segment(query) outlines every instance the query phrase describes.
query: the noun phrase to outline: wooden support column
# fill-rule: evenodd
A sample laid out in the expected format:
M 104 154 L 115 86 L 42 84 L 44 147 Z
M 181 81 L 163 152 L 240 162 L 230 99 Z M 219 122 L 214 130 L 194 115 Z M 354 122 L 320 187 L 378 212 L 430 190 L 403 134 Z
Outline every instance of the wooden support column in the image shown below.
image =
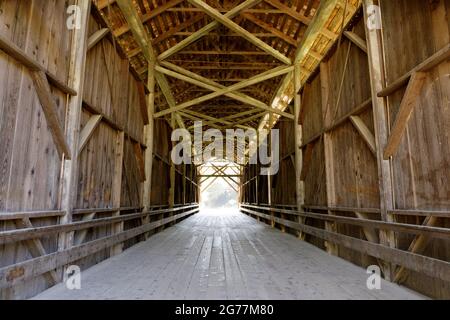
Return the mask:
M 66 132 L 66 140 L 72 155 L 71 159 L 64 159 L 63 163 L 61 185 L 61 199 L 60 208 L 67 213 L 60 219 L 59 223 L 64 224 L 71 223 L 74 203 L 76 198 L 78 170 L 78 155 L 80 132 L 80 126 L 85 73 L 88 31 L 88 26 L 91 9 L 91 1 L 83 1 L 79 0 L 78 4 L 81 10 L 81 29 L 74 29 L 72 40 L 68 82 L 70 87 L 76 88 L 77 94 L 69 99 L 65 132 Z M 62 251 L 73 246 L 73 232 L 67 233 L 63 232 L 59 234 L 58 243 L 58 251 Z
M 271 209 L 272 206 L 273 201 L 272 196 L 272 176 L 270 172 L 268 176 L 267 175 L 268 199 L 268 204 Z M 271 133 L 269 132 L 268 136 L 267 134 L 267 139 L 266 143 L 270 146 L 271 140 Z M 269 123 L 272 123 L 273 119 L 273 113 L 269 113 Z M 273 219 L 271 221 L 271 225 L 274 229 L 276 225 Z M 271 210 L 270 213 L 273 218 L 274 216 L 274 212 Z M 261 217 L 257 217 L 259 221 L 260 218 Z M 256 173 L 259 174 L 259 172 Z
M 115 153 L 114 174 L 111 188 L 112 190 L 112 206 L 115 208 L 120 208 L 121 206 L 122 181 L 124 153 L 125 135 L 123 131 L 118 131 L 116 139 L 115 149 Z M 120 243 L 111 248 L 110 254 L 113 256 L 121 253 L 123 249 L 123 243 Z M 120 222 L 113 225 L 112 229 L 112 233 L 115 234 L 119 233 L 123 231 L 124 223 Z M 113 214 L 113 217 L 120 216 L 121 212 L 119 210 Z
M 154 137 L 154 118 L 153 118 L 155 107 L 155 86 L 154 65 L 149 65 L 148 78 L 148 88 L 149 92 L 146 105 L 147 109 L 147 113 L 148 123 L 144 128 L 145 136 L 145 143 L 147 147 L 145 151 L 145 175 L 146 179 L 143 185 L 143 189 L 142 206 L 144 211 L 149 211 L 151 204 L 152 180 L 153 157 Z M 143 217 L 142 223 L 146 224 L 150 222 L 149 216 Z M 147 239 L 148 237 L 148 233 L 143 236 Z
M 334 169 L 333 154 L 333 149 L 331 132 L 325 132 L 323 136 L 324 150 L 326 183 L 327 205 L 328 207 L 332 207 L 336 206 L 335 191 Z M 332 109 L 330 109 L 329 101 L 330 87 L 329 83 L 330 79 L 329 72 L 329 68 L 327 62 L 321 62 L 320 67 L 320 73 L 322 97 L 323 124 L 324 128 L 330 126 L 333 120 Z M 325 244 L 328 253 L 335 255 L 338 255 L 338 246 L 331 242 L 326 241 Z M 325 222 L 326 231 L 337 232 L 336 224 L 332 222 Z M 333 211 L 328 211 L 328 214 L 332 215 Z
M 176 180 L 176 167 L 173 161 L 171 159 L 170 161 L 170 183 L 169 198 L 168 200 L 169 204 L 169 208 L 174 208 L 175 204 Z M 176 128 L 176 121 L 175 114 L 171 114 L 171 125 L 174 131 Z M 172 150 L 174 147 L 174 141 L 172 144 Z M 169 226 L 173 225 L 175 223 L 170 223 Z M 173 216 L 173 213 L 170 213 L 170 216 Z
M 366 25 L 366 33 L 371 83 L 371 87 L 375 133 L 376 149 L 380 196 L 380 205 L 381 217 L 383 221 L 394 222 L 394 217 L 389 212 L 394 209 L 394 203 L 391 172 L 392 170 L 390 160 L 385 160 L 383 155 L 388 139 L 388 114 L 386 98 L 378 97 L 378 93 L 384 88 L 385 81 L 382 38 L 380 30 L 369 30 Z M 394 248 L 396 247 L 395 233 L 380 230 L 380 240 L 381 244 Z M 387 280 L 391 280 L 393 277 L 394 266 L 387 262 L 381 267 Z M 368 6 L 377 4 L 372 0 L 364 0 L 364 17 L 366 22 L 368 18 L 367 11 Z
M 304 183 L 301 178 L 302 174 L 303 162 L 303 155 L 301 147 L 303 142 L 302 127 L 300 123 L 301 105 L 301 97 L 300 93 L 301 87 L 301 67 L 300 63 L 296 63 L 294 71 L 294 85 L 295 89 L 294 104 L 294 117 L 295 115 L 294 124 L 295 152 L 295 172 L 296 174 L 295 179 L 296 200 L 297 210 L 302 211 L 305 200 L 305 196 Z M 297 222 L 304 224 L 304 218 L 299 217 Z M 299 231 L 298 236 L 302 239 L 304 239 L 304 234 Z

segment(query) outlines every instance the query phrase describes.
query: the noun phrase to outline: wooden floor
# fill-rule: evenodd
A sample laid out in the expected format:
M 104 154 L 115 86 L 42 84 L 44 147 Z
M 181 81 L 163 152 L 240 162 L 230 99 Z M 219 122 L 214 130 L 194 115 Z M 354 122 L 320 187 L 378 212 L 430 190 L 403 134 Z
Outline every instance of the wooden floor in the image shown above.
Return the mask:
M 37 299 L 421 299 L 419 295 L 399 286 L 383 281 L 381 290 L 369 291 L 366 286 L 367 275 L 365 270 L 333 256 L 309 244 L 260 223 L 238 212 L 221 213 L 203 212 L 161 233 L 115 257 L 104 262 L 82 273 L 82 290 L 70 291 L 63 285 L 59 285 L 41 294 Z

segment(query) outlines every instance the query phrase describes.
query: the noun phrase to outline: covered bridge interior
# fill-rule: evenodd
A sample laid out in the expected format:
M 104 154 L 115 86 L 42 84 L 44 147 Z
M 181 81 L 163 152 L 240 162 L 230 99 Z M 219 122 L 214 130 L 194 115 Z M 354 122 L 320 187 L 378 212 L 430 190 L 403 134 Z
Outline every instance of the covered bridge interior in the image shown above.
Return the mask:
M 450 0 L 116 0 L 18 1 L 0 0 L 0 299 L 53 298 L 192 298 L 244 299 L 249 298 L 450 298 Z M 184 129 L 193 137 L 198 120 L 204 130 L 255 129 L 263 139 L 256 149 L 247 143 L 233 155 L 244 154 L 244 161 L 230 168 L 212 163 L 213 173 L 202 172 L 202 163 L 175 164 L 171 159 L 173 130 Z M 224 179 L 239 192 L 239 212 L 219 215 L 199 210 L 202 186 L 212 179 Z M 270 129 L 279 129 L 278 171 L 261 176 L 262 165 L 251 163 L 252 154 L 264 144 L 275 144 Z M 67 291 L 62 283 L 71 265 L 82 268 L 83 290 Z M 366 289 L 366 267 L 378 265 L 384 280 L 382 291 Z

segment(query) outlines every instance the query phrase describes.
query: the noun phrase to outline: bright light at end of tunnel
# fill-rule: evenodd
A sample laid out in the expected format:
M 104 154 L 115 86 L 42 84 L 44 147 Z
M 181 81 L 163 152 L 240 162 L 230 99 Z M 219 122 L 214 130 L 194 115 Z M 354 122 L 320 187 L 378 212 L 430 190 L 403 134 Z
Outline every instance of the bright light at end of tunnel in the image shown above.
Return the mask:
M 219 214 L 227 214 L 238 210 L 238 189 L 239 177 L 221 178 L 211 178 L 205 179 L 201 186 L 200 207 L 202 211 L 213 212 Z M 223 174 L 236 176 L 238 174 L 239 166 L 229 161 L 225 161 L 211 160 L 199 168 L 201 175 L 216 175 Z M 216 168 L 222 169 L 227 166 L 229 167 L 223 170 L 223 172 L 218 174 Z M 234 184 L 233 180 L 238 182 Z

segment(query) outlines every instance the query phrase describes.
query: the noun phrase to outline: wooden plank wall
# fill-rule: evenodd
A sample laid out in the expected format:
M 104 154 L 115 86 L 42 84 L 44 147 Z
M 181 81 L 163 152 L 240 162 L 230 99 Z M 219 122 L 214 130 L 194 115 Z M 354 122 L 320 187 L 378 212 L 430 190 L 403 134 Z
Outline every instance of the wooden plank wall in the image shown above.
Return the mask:
M 392 161 L 394 194 L 395 209 L 428 210 L 450 210 L 450 204 L 450 115 L 450 62 L 444 62 L 431 70 L 419 95 L 404 136 L 397 152 Z M 424 2 L 419 0 L 408 1 L 404 0 L 395 3 L 384 0 L 380 2 L 383 14 L 385 57 L 387 83 L 391 83 L 403 75 L 450 43 L 450 1 L 441 1 Z M 420 291 L 435 297 L 450 298 L 450 284 L 415 273 L 407 278 L 406 284 Z M 450 240 L 433 239 L 422 254 L 450 262 Z M 397 114 L 399 106 L 407 86 L 389 96 L 389 113 L 392 126 Z M 407 250 L 414 236 L 398 235 L 398 247 Z M 397 221 L 418 224 L 423 224 L 425 217 L 399 217 Z M 440 226 L 450 227 L 450 219 L 441 219 Z M 402 32 L 392 32 L 401 28 Z
M 60 195 L 61 162 L 47 126 L 46 121 L 29 72 L 18 63 L 0 50 L 0 204 L 0 212 L 27 211 L 57 209 Z M 42 1 L 0 1 L 0 35 L 10 40 L 67 84 L 68 76 L 71 38 L 69 33 L 60 30 L 66 30 L 65 1 L 56 1 L 50 2 Z M 33 258 L 23 243 L 0 245 L 0 267 Z M 10 290 L 0 291 L 0 299 L 22 296 L 27 292 L 38 292 L 46 288 L 45 277 L 38 277 L 33 281 Z M 52 92 L 56 102 L 60 121 L 64 123 L 67 103 L 66 94 L 53 87 Z M 57 251 L 57 237 L 52 236 L 42 240 L 46 252 Z M 42 226 L 56 223 L 56 218 L 45 218 L 33 220 L 33 225 Z M 16 229 L 15 223 L 11 221 L 0 221 L 0 230 Z
M 379 169 L 376 150 L 371 150 L 370 145 L 357 128 L 366 127 L 369 138 L 375 139 L 378 134 L 375 129 L 375 124 L 368 56 L 365 51 L 366 31 L 361 12 L 348 29 L 362 40 L 362 49 L 345 37 L 332 49 L 315 74 L 302 89 L 302 106 L 300 119 L 303 132 L 303 147 L 305 195 L 304 211 L 316 213 L 371 220 L 385 220 L 382 215 L 380 190 L 384 190 Z M 388 216 L 395 222 L 418 226 L 449 228 L 450 196 L 450 138 L 450 77 L 450 63 L 445 60 L 428 72 L 424 86 L 414 99 L 414 109 L 397 152 L 391 159 L 392 193 L 388 192 L 387 197 L 392 197 L 394 203 Z M 394 1 L 384 0 L 380 2 L 382 18 L 382 41 L 386 72 L 385 87 L 393 83 L 442 49 L 450 45 L 450 1 L 430 1 L 410 0 Z M 393 232 L 395 248 L 448 262 L 450 258 L 450 240 L 430 238 L 405 232 Z M 380 266 L 393 281 L 401 268 L 382 263 L 361 250 L 357 251 L 329 242 L 306 233 L 305 240 L 351 262 L 364 267 L 375 264 Z M 449 299 L 450 284 L 444 280 L 408 270 L 405 278 L 399 280 L 402 284 L 431 297 Z M 382 243 L 383 232 L 372 232 L 366 228 L 343 223 L 325 222 L 319 219 L 305 218 L 304 224 L 370 242 Z M 391 130 L 393 126 L 406 90 L 407 80 L 404 86 L 386 97 L 388 122 L 379 124 Z M 291 195 L 295 185 L 292 181 L 288 186 L 275 184 L 273 208 L 294 204 Z M 255 203 L 251 195 L 258 191 L 254 183 L 245 184 L 249 177 L 247 166 L 244 182 L 243 203 Z M 282 150 L 286 137 L 293 136 L 291 127 L 281 122 Z M 296 176 L 292 166 L 286 172 L 283 168 L 273 181 L 287 179 L 285 175 Z M 293 221 L 296 217 L 295 213 L 277 214 L 272 211 L 269 215 Z M 274 226 L 290 232 L 288 227 L 266 220 Z M 312 149 L 311 161 L 307 160 L 308 147 Z M 401 213 L 397 210 L 412 210 L 410 214 Z M 425 243 L 424 249 L 419 249 L 418 243 Z M 436 212 L 437 219 L 426 212 Z M 268 215 L 255 215 L 260 220 Z
M 128 61 L 120 56 L 110 38 L 106 37 L 87 52 L 80 130 L 80 134 L 94 116 L 102 118 L 78 156 L 78 176 L 76 181 L 73 222 L 142 213 L 143 185 L 146 175 L 142 171 L 142 162 L 145 155 L 144 122 L 140 107 L 139 82 L 131 72 Z M 12 212 L 29 212 L 59 210 L 61 195 L 61 171 L 62 163 L 56 149 L 28 70 L 0 50 L 0 157 L 0 216 Z M 66 7 L 72 2 L 34 0 L 30 1 L 0 1 L 0 34 L 17 45 L 56 76 L 63 84 L 68 82 L 72 34 L 66 27 Z M 152 208 L 167 208 L 169 196 L 170 140 L 171 129 L 165 120 L 157 120 L 155 124 L 155 131 L 151 202 Z M 112 235 L 119 230 L 127 231 L 142 226 L 145 220 L 136 218 L 119 223 L 74 231 L 74 244 L 80 245 Z M 31 297 L 48 288 L 49 284 L 44 276 L 38 276 L 13 287 L 0 289 L 0 299 L 21 299 Z M 25 241 L 0 244 L 0 269 L 33 259 Z M 182 195 L 184 175 L 177 174 L 180 181 L 175 193 L 178 205 L 196 203 L 198 199 L 197 186 L 186 180 L 186 194 Z M 85 269 L 111 256 L 112 250 L 107 248 L 72 263 Z M 57 106 L 60 123 L 64 127 L 68 96 L 52 86 L 52 93 Z M 47 254 L 58 252 L 58 234 L 52 234 L 41 238 L 43 248 Z M 57 225 L 59 221 L 58 217 L 48 218 L 32 218 L 33 227 Z M 89 19 L 88 35 L 92 35 L 105 25 L 93 15 Z M 19 228 L 14 220 L 0 219 L 0 232 Z M 144 239 L 154 231 L 124 241 L 123 250 Z M 187 166 L 186 174 L 191 181 L 196 181 L 196 167 Z M 151 223 L 174 215 L 170 214 L 152 215 L 145 223 Z

